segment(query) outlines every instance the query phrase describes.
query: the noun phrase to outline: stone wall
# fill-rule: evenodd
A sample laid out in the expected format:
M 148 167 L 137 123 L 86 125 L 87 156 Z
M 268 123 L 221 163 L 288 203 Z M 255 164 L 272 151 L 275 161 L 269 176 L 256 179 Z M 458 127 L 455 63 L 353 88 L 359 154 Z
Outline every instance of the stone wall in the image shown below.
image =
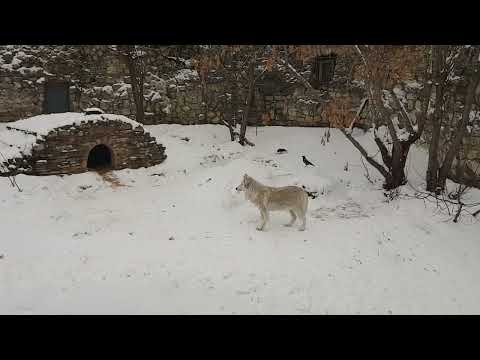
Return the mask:
M 38 139 L 32 150 L 32 155 L 21 158 L 11 159 L 5 165 L 12 171 L 9 175 L 21 173 L 33 175 L 47 175 L 80 173 L 88 171 L 87 162 L 90 151 L 97 145 L 102 144 L 108 147 L 112 156 L 111 168 L 116 169 L 148 167 L 159 164 L 166 159 L 165 147 L 157 143 L 153 137 L 141 127 L 133 128 L 131 124 L 119 121 L 107 121 L 97 122 L 89 121 L 77 126 L 69 125 L 57 128 L 49 132 L 46 137 Z
M 122 114 L 135 120 L 135 109 L 126 65 L 105 46 L 95 45 L 91 46 L 0 46 L 0 121 L 12 121 L 42 113 L 46 81 L 54 79 L 70 81 L 70 110 L 78 112 L 89 107 L 98 107 L 109 113 Z M 179 46 L 172 57 L 150 57 L 145 83 L 145 124 L 175 123 L 180 124 L 219 124 L 232 116 L 238 123 L 242 117 L 243 102 L 247 91 L 246 84 L 229 82 L 227 74 L 212 70 L 203 85 L 189 58 L 195 54 L 199 47 L 191 46 Z M 328 85 L 316 90 L 308 90 L 285 68 L 279 65 L 270 72 L 265 72 L 257 82 L 253 105 L 250 114 L 249 124 L 285 126 L 328 126 L 328 121 L 323 115 L 325 100 L 347 94 L 353 98 L 352 109 L 357 108 L 366 94 L 362 83 L 354 80 L 353 67 L 354 59 L 338 55 L 333 79 Z M 412 112 L 418 105 L 419 86 L 414 82 L 400 84 L 399 89 L 405 93 L 405 107 Z M 311 74 L 311 64 L 295 64 L 301 75 L 308 79 Z
M 118 80 L 118 70 L 122 66 L 115 57 L 109 56 L 105 47 L 99 46 L 78 47 L 68 46 L 0 46 L 0 121 L 7 122 L 44 113 L 44 106 L 45 84 L 51 80 L 70 82 L 70 110 L 74 111 L 78 109 L 79 104 L 76 90 L 85 83 L 93 87 L 96 83 L 105 84 Z
M 133 118 L 135 114 L 128 74 L 126 66 L 117 55 L 104 46 L 97 45 L 87 46 L 19 46 L 0 46 L 0 122 L 10 122 L 44 113 L 44 107 L 45 85 L 51 80 L 68 82 L 70 86 L 70 111 L 80 111 L 89 107 L 98 107 L 108 112 L 124 115 Z M 165 93 L 165 85 L 166 81 L 156 74 L 161 73 L 168 74 L 175 71 L 179 66 L 168 61 L 153 57 L 149 66 L 149 73 L 146 78 L 145 91 L 146 112 L 160 111 L 166 99 L 160 93 Z
M 0 121 L 13 121 L 43 113 L 45 85 L 49 80 L 64 80 L 70 82 L 70 111 L 80 111 L 89 107 L 98 107 L 109 113 L 116 113 L 135 119 L 135 111 L 128 73 L 124 64 L 105 46 L 0 46 Z M 151 58 L 145 82 L 145 124 L 175 123 L 184 124 L 222 123 L 225 118 L 234 114 L 237 120 L 242 117 L 242 101 L 247 91 L 245 84 L 230 84 L 225 75 L 211 70 L 204 86 L 189 60 L 177 57 L 170 60 L 163 58 Z M 293 126 L 327 126 L 327 121 L 321 117 L 322 99 L 336 93 L 350 93 L 359 104 L 364 94 L 360 86 L 351 85 L 348 80 L 350 59 L 338 58 L 334 78 L 327 88 L 314 91 L 306 91 L 287 70 L 279 66 L 259 79 L 249 120 L 249 124 Z M 302 69 L 302 75 L 309 77 L 309 64 Z M 187 56 L 195 51 L 186 46 L 182 51 Z
M 43 113 L 45 85 L 49 80 L 64 80 L 70 82 L 70 111 L 79 112 L 88 107 L 98 107 L 109 113 L 121 114 L 135 120 L 135 108 L 126 65 L 105 46 L 93 45 L 89 46 L 0 46 L 0 121 L 13 121 Z M 180 124 L 219 124 L 232 116 L 238 123 L 242 117 L 243 102 L 247 91 L 246 84 L 229 82 L 227 74 L 212 70 L 203 85 L 189 58 L 199 50 L 194 46 L 179 46 L 174 57 L 150 57 L 145 83 L 145 124 L 175 123 Z M 338 56 L 333 79 L 327 86 L 316 90 L 308 90 L 285 68 L 279 65 L 270 72 L 265 72 L 257 82 L 253 105 L 250 114 L 249 124 L 287 126 L 328 126 L 328 121 L 323 115 L 325 100 L 347 94 L 353 98 L 353 109 L 357 108 L 366 95 L 363 84 L 353 79 L 353 58 Z M 418 84 L 411 82 L 400 85 L 401 91 L 406 94 L 405 105 L 410 112 L 418 106 Z M 311 74 L 311 64 L 295 64 L 301 75 L 308 79 Z

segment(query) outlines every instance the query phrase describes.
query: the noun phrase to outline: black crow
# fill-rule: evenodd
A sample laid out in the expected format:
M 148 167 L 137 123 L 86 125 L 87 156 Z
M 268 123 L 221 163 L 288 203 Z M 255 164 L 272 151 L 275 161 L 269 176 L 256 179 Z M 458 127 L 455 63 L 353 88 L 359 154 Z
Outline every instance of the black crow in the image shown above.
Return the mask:
M 279 148 L 277 151 L 278 154 L 285 153 L 287 153 L 287 150 L 283 148 Z
M 316 166 L 308 160 L 305 156 L 302 156 L 303 164 L 304 162 L 305 166 Z

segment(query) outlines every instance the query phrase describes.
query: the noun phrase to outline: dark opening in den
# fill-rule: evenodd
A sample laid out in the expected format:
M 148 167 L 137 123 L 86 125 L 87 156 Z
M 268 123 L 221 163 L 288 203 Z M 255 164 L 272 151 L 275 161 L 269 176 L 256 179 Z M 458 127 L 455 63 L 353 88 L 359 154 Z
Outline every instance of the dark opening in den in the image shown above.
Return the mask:
M 88 157 L 87 166 L 90 169 L 109 169 L 112 165 L 112 155 L 110 149 L 106 146 L 102 144 L 94 146 L 90 152 Z

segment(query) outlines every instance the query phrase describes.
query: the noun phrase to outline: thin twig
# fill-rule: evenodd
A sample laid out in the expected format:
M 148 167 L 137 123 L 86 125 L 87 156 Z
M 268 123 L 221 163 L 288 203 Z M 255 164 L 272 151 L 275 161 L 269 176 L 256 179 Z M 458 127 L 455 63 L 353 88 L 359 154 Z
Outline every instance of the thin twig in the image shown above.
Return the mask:
M 17 183 L 15 177 L 15 175 L 8 175 L 9 171 L 8 167 L 1 162 L 0 163 L 1 168 L 5 169 L 6 176 L 7 176 L 12 186 L 17 188 L 19 192 L 22 192 L 22 190 Z M 4 159 L 5 162 L 7 162 L 7 160 L 3 154 L 3 153 L 0 152 L 0 156 Z
M 360 159 L 364 168 L 366 172 L 365 176 L 368 181 L 372 184 L 374 185 L 374 182 L 371 180 L 369 172 L 367 167 L 365 163 L 364 164 L 363 156 L 361 156 Z

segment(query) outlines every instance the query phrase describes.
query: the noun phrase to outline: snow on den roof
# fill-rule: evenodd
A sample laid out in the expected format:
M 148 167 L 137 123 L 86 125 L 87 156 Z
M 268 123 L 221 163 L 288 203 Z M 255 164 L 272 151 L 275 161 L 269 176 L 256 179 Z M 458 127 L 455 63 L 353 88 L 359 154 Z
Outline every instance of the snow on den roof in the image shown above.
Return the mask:
M 32 147 L 36 143 L 37 137 L 33 135 L 29 134 L 21 133 L 23 132 L 5 130 L 0 132 L 0 163 L 2 163 L 6 160 L 13 158 L 19 157 L 23 154 L 30 155 Z M 1 166 L 0 168 L 0 172 L 2 172 Z
M 130 124 L 135 128 L 143 125 L 122 115 L 110 114 L 104 114 L 86 115 L 82 113 L 60 113 L 56 114 L 41 115 L 13 122 L 7 125 L 7 130 L 0 131 L 0 163 L 12 158 L 20 157 L 24 155 L 30 155 L 33 147 L 38 139 L 46 135 L 51 131 L 58 127 L 79 125 L 83 121 L 91 121 L 95 122 L 102 121 L 119 121 Z
M 70 125 L 73 126 L 80 125 L 82 121 L 86 122 L 91 121 L 95 122 L 102 121 L 119 121 L 130 124 L 135 128 L 143 125 L 122 115 L 110 114 L 98 114 L 86 115 L 83 113 L 59 113 L 57 114 L 40 115 L 10 123 L 8 127 L 14 130 L 19 130 L 36 134 L 40 136 L 46 136 L 51 131 L 57 128 Z

